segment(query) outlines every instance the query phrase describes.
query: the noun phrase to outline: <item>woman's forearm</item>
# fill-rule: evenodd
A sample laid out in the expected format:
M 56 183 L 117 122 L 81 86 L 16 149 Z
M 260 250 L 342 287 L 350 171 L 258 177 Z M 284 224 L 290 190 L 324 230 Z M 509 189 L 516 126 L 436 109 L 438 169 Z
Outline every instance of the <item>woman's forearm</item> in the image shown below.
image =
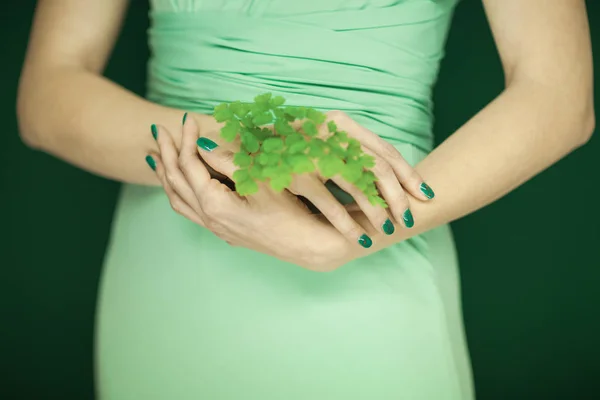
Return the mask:
M 534 82 L 520 82 L 509 86 L 503 93 L 462 127 L 416 166 L 417 170 L 436 192 L 435 200 L 424 202 L 411 197 L 411 207 L 415 220 L 414 228 L 397 230 L 396 234 L 388 237 L 374 232 L 374 244 L 370 252 L 377 251 L 385 247 L 459 218 L 481 208 L 499 198 L 552 164 L 587 141 L 591 135 L 594 125 L 593 105 L 586 95 L 576 98 L 567 95 L 561 90 L 555 90 Z M 355 214 L 359 220 L 366 223 L 365 215 Z
M 21 135 L 26 143 L 32 147 L 45 151 L 88 171 L 108 178 L 131 183 L 159 185 L 156 176 L 146 163 L 145 158 L 148 151 L 157 148 L 149 129 L 153 123 L 160 123 L 175 135 L 179 135 L 183 111 L 157 105 L 137 96 L 103 77 L 84 69 L 65 66 L 37 71 L 33 68 L 24 70 L 19 93 L 18 112 Z

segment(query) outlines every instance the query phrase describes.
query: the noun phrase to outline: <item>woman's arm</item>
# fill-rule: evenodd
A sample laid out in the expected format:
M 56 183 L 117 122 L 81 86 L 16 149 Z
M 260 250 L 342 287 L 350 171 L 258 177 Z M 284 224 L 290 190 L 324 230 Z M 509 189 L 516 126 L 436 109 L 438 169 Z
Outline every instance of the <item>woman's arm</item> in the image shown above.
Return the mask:
M 435 190 L 436 196 L 433 202 L 423 202 L 411 197 L 411 205 L 415 221 L 415 228 L 398 230 L 392 237 L 374 233 L 372 252 L 461 217 L 491 203 L 588 141 L 594 129 L 593 86 L 591 48 L 584 0 L 570 0 L 551 2 L 544 0 L 484 0 L 486 10 L 501 57 L 506 77 L 506 88 L 501 95 L 475 116 L 417 165 L 416 169 Z M 356 218 L 366 224 L 366 217 L 357 214 Z M 363 252 L 352 254 L 356 257 L 365 256 Z M 580 188 L 571 188 L 575 192 Z
M 159 122 L 174 132 L 179 132 L 183 112 L 151 103 L 118 86 L 101 76 L 109 55 L 114 45 L 128 2 L 123 0 L 84 1 L 76 0 L 45 0 L 38 3 L 28 50 L 21 78 L 18 99 L 18 115 L 21 135 L 25 143 L 34 148 L 45 151 L 87 170 L 109 178 L 135 183 L 158 185 L 159 181 L 144 160 L 148 150 L 157 148 L 150 132 L 151 124 Z

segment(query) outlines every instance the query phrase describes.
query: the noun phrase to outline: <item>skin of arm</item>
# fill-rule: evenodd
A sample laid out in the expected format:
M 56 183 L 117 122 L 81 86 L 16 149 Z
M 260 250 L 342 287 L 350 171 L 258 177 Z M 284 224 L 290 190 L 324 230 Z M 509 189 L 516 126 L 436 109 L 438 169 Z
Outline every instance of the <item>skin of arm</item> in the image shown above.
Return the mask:
M 418 164 L 416 169 L 435 191 L 435 201 L 423 202 L 411 197 L 410 202 L 416 225 L 411 229 L 401 229 L 391 236 L 385 236 L 371 230 L 374 244 L 367 255 L 473 212 L 496 200 L 548 167 L 589 140 L 595 127 L 593 96 L 593 70 L 590 39 L 585 2 L 581 0 L 568 0 L 549 3 L 545 0 L 484 0 L 485 8 L 501 58 L 505 74 L 506 88 L 501 94 Z M 363 226 L 369 226 L 365 216 L 358 212 L 353 215 Z M 355 251 L 344 262 L 365 256 L 365 252 Z
M 83 1 L 77 0 L 41 0 L 37 6 L 28 50 L 21 77 L 17 103 L 17 111 L 22 140 L 30 147 L 47 152 L 89 171 L 108 178 L 131 183 L 159 185 L 156 175 L 144 161 L 148 151 L 157 149 L 149 128 L 156 120 L 179 136 L 183 111 L 161 106 L 139 97 L 101 76 L 117 37 L 128 2 L 124 0 Z M 211 118 L 199 114 L 194 116 L 201 126 Z

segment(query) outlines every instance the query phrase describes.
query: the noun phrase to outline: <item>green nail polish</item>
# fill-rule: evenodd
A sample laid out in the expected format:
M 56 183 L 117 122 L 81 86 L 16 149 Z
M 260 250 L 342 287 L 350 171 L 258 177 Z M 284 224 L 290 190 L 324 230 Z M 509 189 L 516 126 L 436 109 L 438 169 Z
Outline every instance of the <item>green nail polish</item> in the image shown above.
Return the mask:
M 200 137 L 197 141 L 197 145 L 203 149 L 210 152 L 211 151 L 218 147 L 217 143 L 205 137 Z
M 186 112 L 183 116 L 182 124 L 185 124 L 187 117 L 188 113 Z
M 145 159 L 148 164 L 152 170 L 156 171 L 156 164 L 153 158 L 149 155 L 147 155 Z
M 435 196 L 435 194 L 431 187 L 424 182 L 422 184 L 421 182 L 420 188 L 421 192 L 429 199 L 433 199 Z
M 151 130 L 153 138 L 156 140 L 157 140 L 158 132 L 157 128 L 155 124 L 152 124 L 151 126 Z
M 406 209 L 406 210 L 403 215 L 403 220 L 407 228 L 412 228 L 414 225 L 414 219 L 412 213 L 410 209 Z
M 383 225 L 382 226 L 383 231 L 388 235 L 394 234 L 395 228 L 393 224 L 390 219 L 387 219 Z
M 362 247 L 367 248 L 371 247 L 372 245 L 372 241 L 370 237 L 368 235 L 364 234 L 358 239 L 358 242 Z

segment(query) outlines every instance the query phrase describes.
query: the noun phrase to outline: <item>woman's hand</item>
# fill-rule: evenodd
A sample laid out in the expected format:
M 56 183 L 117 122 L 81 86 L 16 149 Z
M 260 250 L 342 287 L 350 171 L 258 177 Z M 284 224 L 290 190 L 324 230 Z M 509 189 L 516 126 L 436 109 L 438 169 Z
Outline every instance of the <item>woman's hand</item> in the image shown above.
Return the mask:
M 328 133 L 327 122 L 334 121 L 338 129 L 347 132 L 348 136 L 359 141 L 364 152 L 374 157 L 375 165 L 372 170 L 377 179 L 376 185 L 390 208 L 372 205 L 364 194 L 354 185 L 339 176 L 332 177 L 331 181 L 354 198 L 356 203 L 344 207 L 325 185 L 328 179 L 321 176 L 318 172 L 295 175 L 288 191 L 307 199 L 351 242 L 360 244 L 364 247 L 370 247 L 372 243 L 370 238 L 364 236 L 364 228 L 351 217 L 350 211 L 362 211 L 376 230 L 390 236 L 395 232 L 394 221 L 400 221 L 405 228 L 412 228 L 414 221 L 406 191 L 419 200 L 426 201 L 434 198 L 434 192 L 402 156 L 395 147 L 367 129 L 361 126 L 341 111 L 332 111 L 326 114 L 327 120 L 320 127 L 319 137 L 327 137 Z M 233 156 L 239 149 L 239 140 L 229 144 L 220 139 L 219 134 L 220 124 L 215 123 L 210 126 L 203 126 L 201 130 L 203 137 L 198 141 L 202 159 L 215 170 L 223 172 L 220 168 L 227 170 L 236 168 L 233 164 Z M 215 150 L 221 153 L 218 165 L 213 163 L 211 155 Z M 302 120 L 291 124 L 296 129 L 300 129 Z
M 156 172 L 166 192 L 172 207 L 177 213 L 208 229 L 233 246 L 241 246 L 261 252 L 312 270 L 329 271 L 340 266 L 350 252 L 352 245 L 329 224 L 321 221 L 309 212 L 297 197 L 287 192 L 279 194 L 273 192 L 268 186 L 262 187 L 256 195 L 241 197 L 216 179 L 211 178 L 209 172 L 198 156 L 197 147 L 198 129 L 194 118 L 187 118 L 183 126 L 182 140 L 179 154 L 170 134 L 165 128 L 158 126 L 153 129 L 161 154 L 151 153 L 146 160 Z M 236 168 L 225 151 L 215 151 L 208 154 L 210 165 L 230 178 Z
M 363 152 L 373 157 L 375 165 L 371 170 L 377 178 L 376 184 L 380 193 L 390 207 L 386 210 L 380 206 L 372 205 L 364 194 L 355 185 L 350 183 L 338 175 L 331 178 L 334 183 L 355 199 L 357 206 L 348 209 L 353 210 L 360 209 L 367 217 L 372 225 L 382 233 L 389 235 L 395 231 L 390 216 L 396 221 L 401 221 L 405 227 L 410 228 L 414 225 L 414 221 L 406 191 L 418 200 L 427 201 L 434 198 L 434 192 L 424 181 L 411 165 L 405 160 L 395 147 L 374 133 L 358 124 L 342 111 L 331 111 L 326 114 L 326 122 L 320 125 L 319 137 L 325 137 L 329 135 L 327 123 L 332 120 L 339 130 L 347 132 L 349 138 L 357 139 L 361 144 Z M 344 233 L 350 225 L 351 218 L 347 209 L 344 213 L 335 203 L 332 195 L 323 190 L 323 183 L 328 180 L 317 173 L 300 175 L 295 178 L 290 189 L 294 193 L 306 197 L 337 227 Z

